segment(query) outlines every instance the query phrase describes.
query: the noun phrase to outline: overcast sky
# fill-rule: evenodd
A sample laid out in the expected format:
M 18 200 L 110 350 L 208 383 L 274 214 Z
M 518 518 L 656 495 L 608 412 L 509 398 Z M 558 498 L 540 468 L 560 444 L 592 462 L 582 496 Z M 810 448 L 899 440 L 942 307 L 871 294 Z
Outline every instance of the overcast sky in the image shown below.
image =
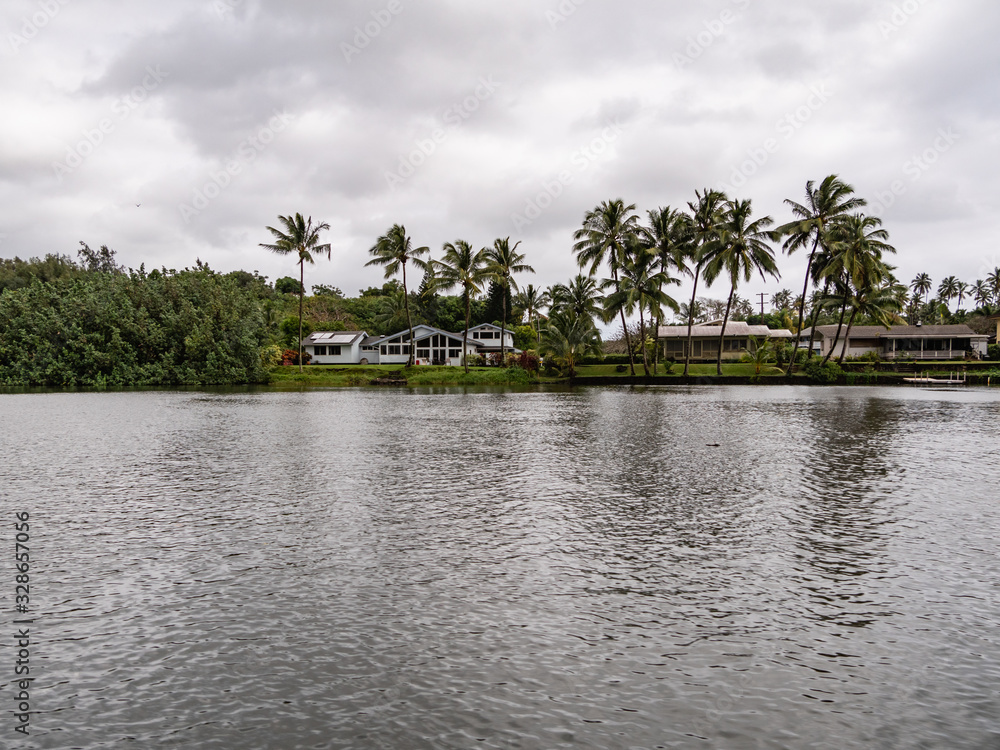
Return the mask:
M 0 16 L 0 135 L 0 257 L 75 254 L 79 241 L 112 247 L 127 266 L 182 268 L 199 258 L 218 270 L 258 270 L 272 280 L 297 273 L 294 262 L 259 249 L 280 214 L 300 213 L 329 223 L 333 257 L 307 269 L 306 284 L 338 285 L 349 295 L 383 280 L 381 269 L 364 267 L 373 240 L 396 222 L 439 257 L 442 243 L 464 238 L 478 247 L 510 235 L 538 272 L 521 282 L 547 286 L 576 274 L 571 237 L 586 212 L 604 200 L 620 197 L 644 213 L 659 206 L 684 207 L 702 187 L 723 189 L 781 223 L 792 218 L 783 199 L 803 200 L 805 183 L 836 173 L 867 199 L 888 228 L 902 281 L 922 271 L 972 282 L 1000 264 L 1000 185 L 995 172 L 999 157 L 1000 7 L 994 0 L 836 0 L 831 2 L 622 0 L 413 0 L 320 2 L 316 0 L 4 0 Z M 780 257 L 783 279 L 743 287 L 742 296 L 801 287 L 805 257 Z M 728 291 L 718 285 L 706 294 L 722 299 Z

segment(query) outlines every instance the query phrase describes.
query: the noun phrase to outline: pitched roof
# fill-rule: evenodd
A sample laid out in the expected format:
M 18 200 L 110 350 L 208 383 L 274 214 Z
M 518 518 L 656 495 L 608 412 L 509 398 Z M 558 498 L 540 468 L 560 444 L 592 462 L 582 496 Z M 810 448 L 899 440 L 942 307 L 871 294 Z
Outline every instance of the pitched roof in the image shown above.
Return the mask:
M 752 336 L 762 338 L 768 337 L 777 338 L 792 338 L 793 334 L 786 329 L 771 329 L 765 325 L 751 325 L 743 321 L 730 321 L 726 323 L 724 335 L 738 337 Z M 722 332 L 721 322 L 716 325 L 714 321 L 708 324 L 697 324 L 691 327 L 691 336 L 696 337 L 719 337 Z M 658 338 L 669 338 L 688 337 L 688 325 L 673 325 L 671 326 L 659 326 L 658 333 Z
M 985 335 L 975 333 L 968 325 L 895 325 L 888 328 L 881 326 L 852 326 L 850 333 L 852 339 L 861 338 L 911 338 L 915 337 L 932 338 L 962 338 L 966 337 L 979 338 L 985 338 Z M 828 339 L 836 335 L 838 325 L 824 325 L 816 327 L 816 331 Z M 846 332 L 846 325 L 841 330 L 842 337 Z M 803 334 L 807 333 L 809 329 L 804 329 Z
M 303 343 L 309 345 L 317 344 L 324 345 L 353 345 L 359 338 L 363 338 L 367 336 L 366 332 L 360 331 L 351 332 L 345 331 L 335 331 L 333 332 L 314 332 L 304 339 Z

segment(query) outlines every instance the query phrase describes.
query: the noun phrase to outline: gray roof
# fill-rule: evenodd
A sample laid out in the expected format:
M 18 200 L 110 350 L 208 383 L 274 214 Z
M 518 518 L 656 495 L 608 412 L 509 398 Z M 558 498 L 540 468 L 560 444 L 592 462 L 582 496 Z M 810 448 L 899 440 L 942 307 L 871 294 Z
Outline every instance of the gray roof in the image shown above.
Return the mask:
M 888 328 L 881 326 L 853 326 L 850 331 L 851 339 L 865 338 L 988 338 L 984 335 L 975 333 L 968 325 L 895 325 Z M 837 325 L 816 326 L 816 332 L 827 338 L 832 338 L 836 335 Z M 841 331 L 841 337 L 848 331 L 845 324 Z M 804 329 L 802 333 L 808 335 L 809 329 Z
M 772 338 L 793 338 L 793 334 L 788 329 L 770 329 L 765 325 L 751 325 L 743 321 L 728 321 L 725 327 L 725 336 L 741 337 L 752 336 L 762 338 L 770 336 Z M 696 337 L 719 337 L 722 331 L 721 323 L 716 325 L 706 324 L 697 324 L 691 327 L 691 336 Z M 673 325 L 671 326 L 659 326 L 658 333 L 658 338 L 686 338 L 688 334 L 688 325 Z

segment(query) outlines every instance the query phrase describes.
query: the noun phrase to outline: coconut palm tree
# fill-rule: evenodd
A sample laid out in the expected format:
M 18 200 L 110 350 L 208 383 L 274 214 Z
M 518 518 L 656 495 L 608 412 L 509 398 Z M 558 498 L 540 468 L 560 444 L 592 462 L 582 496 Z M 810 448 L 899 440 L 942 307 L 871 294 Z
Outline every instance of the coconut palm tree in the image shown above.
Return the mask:
M 576 374 L 576 364 L 580 357 L 601 354 L 601 343 L 600 334 L 589 317 L 575 315 L 570 308 L 553 311 L 542 332 L 540 350 L 542 356 L 549 356 L 566 367 L 571 378 Z
M 523 313 L 527 318 L 528 324 L 532 326 L 536 333 L 536 345 L 540 340 L 540 329 L 537 323 L 537 318 L 541 307 L 545 306 L 546 293 L 535 288 L 532 284 L 528 284 L 523 290 L 519 292 L 515 298 L 514 304 L 521 309 Z
M 660 262 L 660 270 L 670 278 L 671 268 L 681 273 L 690 273 L 685 263 L 690 254 L 690 246 L 692 238 L 691 218 L 682 211 L 673 209 L 668 206 L 648 211 L 649 226 L 641 228 L 640 235 L 644 246 L 657 255 Z M 655 321 L 656 331 L 655 341 L 658 336 L 658 331 L 662 323 L 662 309 L 661 305 Z M 653 369 L 657 373 L 659 354 L 659 347 L 655 346 Z
M 509 237 L 501 239 L 496 239 L 493 247 L 486 250 L 485 261 L 485 270 L 488 277 L 500 285 L 502 292 L 502 310 L 501 361 L 506 362 L 505 339 L 507 316 L 507 298 L 508 290 L 518 290 L 512 275 L 517 273 L 534 272 L 532 267 L 524 263 L 525 255 L 516 251 L 520 241 L 511 246 Z
M 302 370 L 302 332 L 304 288 L 304 262 L 315 263 L 313 255 L 326 254 L 328 260 L 331 256 L 331 244 L 319 244 L 319 232 L 329 230 L 329 223 L 323 222 L 313 225 L 311 215 L 306 221 L 299 212 L 292 216 L 279 216 L 279 221 L 283 227 L 283 231 L 270 226 L 266 227 L 276 241 L 272 244 L 259 243 L 259 246 L 280 255 L 296 254 L 300 266 L 298 360 L 300 374 Z
M 923 297 L 926 305 L 928 295 L 932 288 L 932 280 L 929 274 L 925 273 L 919 273 L 910 284 L 910 288 L 916 297 Z
M 855 214 L 842 219 L 832 230 L 829 260 L 822 273 L 834 280 L 842 297 L 841 312 L 836 333 L 830 350 L 823 360 L 824 364 L 829 360 L 840 336 L 844 320 L 852 295 L 858 296 L 870 294 L 872 290 L 882 285 L 888 270 L 881 258 L 884 253 L 894 253 L 895 249 L 887 243 L 888 232 L 881 228 L 881 221 L 878 217 Z
M 956 276 L 948 276 L 942 280 L 937 289 L 937 295 L 939 299 L 947 305 L 953 299 L 959 295 L 959 282 Z
M 709 262 L 720 247 L 719 228 L 723 208 L 727 198 L 723 192 L 706 189 L 702 193 L 696 192 L 697 201 L 687 203 L 692 213 L 691 226 L 691 242 L 687 246 L 683 267 L 693 279 L 691 302 L 688 306 L 688 332 L 686 344 L 684 374 L 688 376 L 693 337 L 692 329 L 696 307 L 696 298 L 698 283 L 702 275 L 704 265 Z
M 725 330 L 740 279 L 748 283 L 756 270 L 764 280 L 766 272 L 776 279 L 780 277 L 773 253 L 767 242 L 773 235 L 766 229 L 774 223 L 768 215 L 752 221 L 752 201 L 727 201 L 719 228 L 720 241 L 718 250 L 705 266 L 704 274 L 706 282 L 710 284 L 721 275 L 725 274 L 731 286 L 720 335 L 717 356 L 717 375 L 722 375 L 722 355 L 725 338 Z
M 409 307 L 406 267 L 408 261 L 418 268 L 426 271 L 428 264 L 418 256 L 429 253 L 429 248 L 425 246 L 414 248 L 410 237 L 406 235 L 405 226 L 396 223 L 383 236 L 379 237 L 369 251 L 373 257 L 365 266 L 380 265 L 385 267 L 385 278 L 388 279 L 401 271 L 402 275 L 403 295 L 406 323 L 409 330 L 410 344 L 407 366 L 414 365 L 415 349 L 413 342 L 413 327 Z
M 990 304 L 993 298 L 993 291 L 989 283 L 981 279 L 977 279 L 974 283 L 971 289 L 972 294 L 978 307 L 985 307 Z
M 855 319 L 859 314 L 864 318 L 868 318 L 874 321 L 876 325 L 882 325 L 888 330 L 901 309 L 898 298 L 894 292 L 891 285 L 875 286 L 871 285 L 882 271 L 879 266 L 884 264 L 874 263 L 869 269 L 875 273 L 862 290 L 854 290 L 851 301 L 852 312 L 845 333 L 845 342 L 849 340 L 851 329 Z M 837 363 L 842 364 L 847 352 L 846 342 Z
M 992 272 L 988 274 L 986 280 L 993 292 L 993 298 L 996 303 L 1000 304 L 1000 267 L 996 267 Z
M 550 296 L 552 311 L 571 309 L 575 315 L 588 317 L 593 323 L 595 318 L 607 323 L 602 295 L 597 281 L 593 277 L 579 274 L 567 284 L 556 284 L 551 287 Z
M 811 271 L 817 250 L 825 243 L 829 228 L 851 212 L 865 205 L 865 199 L 853 197 L 854 189 L 834 175 L 829 175 L 816 188 L 813 181 L 806 182 L 806 200 L 803 205 L 789 199 L 784 201 L 792 210 L 795 220 L 776 228 L 775 237 L 786 236 L 782 250 L 790 256 L 799 249 L 811 245 L 810 255 L 807 261 L 803 291 L 800 300 L 795 339 L 787 373 L 790 377 L 795 362 L 804 315 L 804 307 L 809 285 L 813 278 Z
M 589 275 L 593 276 L 601 265 L 607 261 L 615 291 L 618 291 L 619 275 L 629 241 L 639 232 L 639 223 L 634 204 L 625 205 L 621 198 L 603 202 L 585 215 L 582 227 L 574 232 L 574 251 L 581 268 L 589 264 Z M 621 319 L 629 355 L 631 375 L 636 375 L 630 338 L 624 315 L 624 310 L 620 310 Z
M 668 307 L 676 311 L 678 307 L 676 301 L 661 290 L 665 284 L 680 284 L 679 280 L 668 275 L 666 271 L 660 270 L 660 260 L 657 254 L 645 247 L 637 238 L 632 238 L 621 268 L 621 276 L 616 290 L 605 298 L 606 319 L 612 319 L 616 313 L 623 312 L 631 315 L 634 310 L 638 308 L 640 323 L 640 335 L 645 377 L 649 376 L 648 354 L 646 344 L 645 310 L 658 317 L 663 307 Z M 607 280 L 607 286 L 613 286 L 612 280 Z
M 463 240 L 458 240 L 454 243 L 445 243 L 443 247 L 444 254 L 441 260 L 435 261 L 441 288 L 448 289 L 457 286 L 461 288 L 465 312 L 465 328 L 463 334 L 462 358 L 465 372 L 468 373 L 468 360 L 466 353 L 468 330 L 470 326 L 472 297 L 481 292 L 483 283 L 488 279 L 485 263 L 485 249 L 474 251 L 469 243 Z

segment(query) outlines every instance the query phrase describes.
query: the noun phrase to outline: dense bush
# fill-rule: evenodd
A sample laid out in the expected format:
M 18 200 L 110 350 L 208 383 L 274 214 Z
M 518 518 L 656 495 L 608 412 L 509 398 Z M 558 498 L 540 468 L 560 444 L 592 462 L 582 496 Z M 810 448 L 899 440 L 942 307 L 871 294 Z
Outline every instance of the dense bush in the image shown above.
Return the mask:
M 988 350 L 988 359 L 991 361 L 996 361 L 1000 360 L 1000 343 L 996 344 L 989 345 Z
M 813 358 L 804 365 L 803 370 L 806 376 L 811 380 L 818 383 L 835 383 L 843 374 L 842 368 L 835 362 L 829 361 L 824 364 L 820 358 Z
M 233 275 L 220 275 L 201 265 L 183 271 L 81 272 L 67 273 L 47 282 L 35 277 L 27 287 L 5 289 L 0 296 L 0 383 L 7 385 L 74 386 L 98 387 L 136 385 L 223 384 L 267 381 L 262 355 L 267 335 L 258 288 L 241 286 Z

